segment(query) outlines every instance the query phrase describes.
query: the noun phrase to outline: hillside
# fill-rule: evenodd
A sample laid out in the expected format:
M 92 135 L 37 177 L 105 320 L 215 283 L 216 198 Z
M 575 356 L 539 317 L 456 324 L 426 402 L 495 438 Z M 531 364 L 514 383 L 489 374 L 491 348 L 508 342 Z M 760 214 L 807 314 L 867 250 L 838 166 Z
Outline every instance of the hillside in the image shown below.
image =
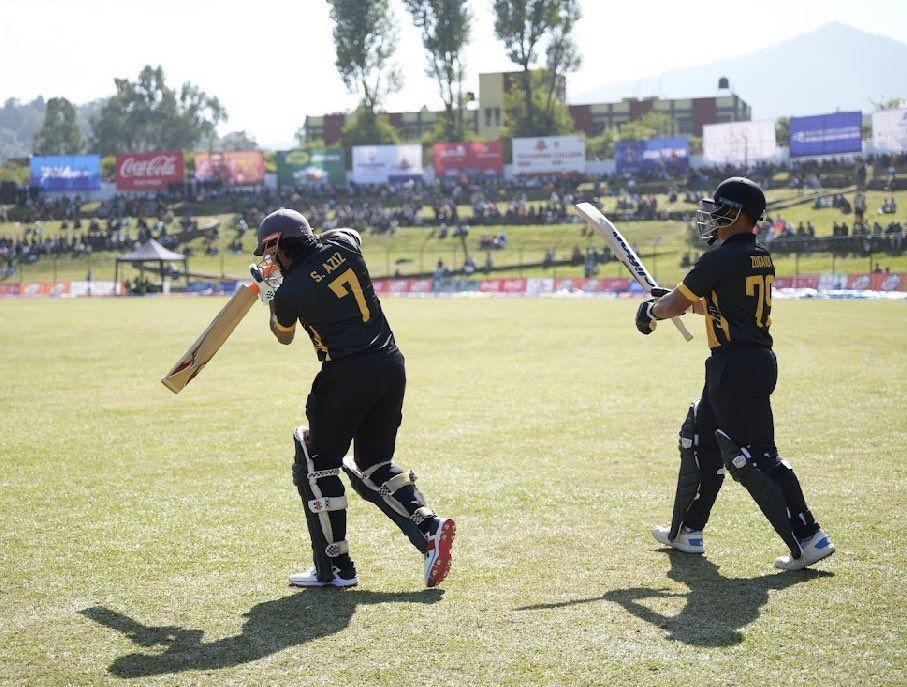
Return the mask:
M 872 102 L 895 97 L 907 97 L 907 52 L 907 45 L 883 36 L 867 33 L 839 23 L 830 23 L 812 32 L 803 34 L 759 51 L 700 66 L 670 70 L 646 79 L 612 83 L 578 94 L 570 94 L 569 102 L 580 103 L 615 101 L 627 96 L 659 95 L 674 98 L 715 94 L 719 77 L 728 76 L 733 90 L 752 106 L 754 119 L 773 118 L 785 115 L 803 115 L 840 110 L 873 110 Z

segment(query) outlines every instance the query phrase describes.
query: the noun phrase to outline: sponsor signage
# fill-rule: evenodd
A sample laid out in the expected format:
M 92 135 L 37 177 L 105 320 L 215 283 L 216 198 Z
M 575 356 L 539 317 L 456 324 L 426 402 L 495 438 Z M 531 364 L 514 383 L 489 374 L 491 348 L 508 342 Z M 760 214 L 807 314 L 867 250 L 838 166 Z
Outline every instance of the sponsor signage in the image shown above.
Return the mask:
M 880 153 L 896 153 L 907 152 L 907 108 L 880 111 L 872 113 L 872 138 L 874 149 Z
M 320 184 L 342 185 L 345 181 L 346 169 L 346 156 L 343 148 L 321 148 L 299 149 L 276 152 L 278 184 L 283 187 L 290 187 Z
M 654 170 L 677 170 L 684 169 L 688 166 L 689 152 L 689 142 L 686 136 L 650 139 L 646 141 L 620 141 L 615 143 L 615 157 L 616 171 L 620 173 L 627 172 L 631 173 Z
M 75 156 L 32 156 L 30 160 L 30 171 L 31 185 L 45 191 L 91 191 L 100 189 L 100 155 L 77 155 Z
M 167 189 L 171 184 L 181 184 L 184 180 L 184 159 L 182 151 L 166 151 L 168 152 L 127 154 L 117 156 L 116 165 L 116 190 L 146 191 Z
M 401 183 L 412 180 L 421 180 L 424 172 L 422 162 L 422 149 L 420 144 L 405 144 L 399 145 L 352 146 L 352 182 L 359 184 L 372 184 Z
M 790 158 L 860 152 L 862 148 L 861 132 L 862 112 L 838 112 L 833 113 L 802 117 L 790 117 Z
M 219 153 L 196 152 L 194 156 L 195 178 L 201 182 L 219 182 L 226 186 L 242 186 L 259 185 L 264 182 L 264 157 L 262 151 L 230 151 Z
M 433 154 L 434 167 L 436 175 L 457 176 L 462 174 L 472 178 L 478 177 L 489 174 L 499 174 L 503 172 L 503 145 L 501 141 L 491 141 L 489 142 L 443 143 L 435 143 Z
M 542 174 L 581 173 L 585 171 L 585 139 L 581 136 L 552 136 L 533 138 L 513 138 L 512 143 L 512 157 L 513 173 L 517 175 Z
M 703 157 L 707 162 L 730 163 L 746 163 L 770 159 L 776 155 L 775 123 L 772 119 L 771 120 L 746 121 L 707 125 L 703 126 Z

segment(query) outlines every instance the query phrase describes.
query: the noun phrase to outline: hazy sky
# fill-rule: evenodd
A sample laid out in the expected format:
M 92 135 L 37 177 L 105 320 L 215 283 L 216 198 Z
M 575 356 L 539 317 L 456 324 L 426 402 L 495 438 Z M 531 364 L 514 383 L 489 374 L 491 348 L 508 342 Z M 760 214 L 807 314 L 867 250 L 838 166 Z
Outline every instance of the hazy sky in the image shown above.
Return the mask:
M 77 103 L 114 93 L 113 77 L 134 78 L 144 64 L 162 64 L 171 86 L 190 80 L 221 99 L 231 117 L 221 132 L 245 129 L 264 145 L 288 143 L 306 115 L 351 109 L 356 101 L 345 90 L 336 73 L 328 7 L 322 0 L 257 0 L 248 4 L 215 0 L 0 0 L 4 29 L 0 45 L 0 99 L 64 96 Z M 600 84 L 653 76 L 670 69 L 701 64 L 754 51 L 835 20 L 907 43 L 907 0 L 764 0 L 758 3 L 708 0 L 680 3 L 657 0 L 625 2 L 582 0 L 584 15 L 575 34 L 585 61 L 580 71 L 568 77 L 568 95 L 587 91 Z M 418 33 L 398 0 L 392 0 L 400 28 L 396 58 L 406 76 L 403 90 L 388 101 L 388 110 L 410 110 L 439 107 L 435 84 L 424 76 L 424 58 Z M 478 90 L 478 72 L 513 69 L 493 35 L 492 0 L 469 1 L 474 17 L 472 41 L 467 52 L 468 88 Z

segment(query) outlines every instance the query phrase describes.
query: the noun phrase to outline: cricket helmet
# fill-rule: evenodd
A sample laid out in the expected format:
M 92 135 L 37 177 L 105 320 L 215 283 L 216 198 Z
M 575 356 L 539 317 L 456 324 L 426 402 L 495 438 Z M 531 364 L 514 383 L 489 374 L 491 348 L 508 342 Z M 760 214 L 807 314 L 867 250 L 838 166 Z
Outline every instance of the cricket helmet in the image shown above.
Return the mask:
M 762 218 L 766 205 L 765 195 L 757 183 L 744 177 L 730 177 L 719 184 L 713 197 L 701 199 L 696 216 L 696 222 L 701 238 L 713 240 L 718 229 L 732 224 L 743 211 L 754 223 Z
M 276 251 L 278 240 L 289 238 L 299 238 L 306 239 L 314 236 L 311 228 L 306 218 L 300 212 L 287 208 L 281 208 L 266 216 L 259 225 L 257 233 L 258 244 L 253 254 L 257 256 L 262 256 L 269 252 Z

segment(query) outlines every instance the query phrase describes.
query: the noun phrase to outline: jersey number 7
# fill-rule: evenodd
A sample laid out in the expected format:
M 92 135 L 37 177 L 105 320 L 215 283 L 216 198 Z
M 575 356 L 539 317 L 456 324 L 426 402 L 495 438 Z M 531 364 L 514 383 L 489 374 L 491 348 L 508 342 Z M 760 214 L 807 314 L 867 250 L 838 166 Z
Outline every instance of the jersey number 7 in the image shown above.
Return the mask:
M 772 275 L 755 275 L 746 278 L 746 295 L 756 297 L 756 315 L 755 313 L 756 324 L 758 328 L 763 328 L 771 325 L 771 319 L 770 315 L 763 318 L 766 305 L 770 310 L 772 303 L 772 295 L 771 290 L 775 277 Z
M 329 286 L 339 299 L 341 299 L 352 293 L 360 310 L 363 322 L 367 322 L 370 318 L 370 314 L 366 300 L 360 283 L 357 276 L 352 268 L 349 268 L 330 283 Z

